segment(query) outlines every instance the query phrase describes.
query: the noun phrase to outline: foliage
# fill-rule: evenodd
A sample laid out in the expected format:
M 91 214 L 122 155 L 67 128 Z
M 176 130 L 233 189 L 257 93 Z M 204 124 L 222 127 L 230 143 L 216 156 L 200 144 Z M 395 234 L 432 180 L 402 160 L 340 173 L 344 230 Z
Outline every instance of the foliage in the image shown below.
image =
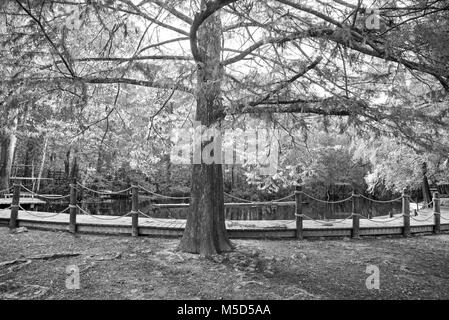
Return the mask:
M 246 198 L 261 197 L 263 193 L 284 194 L 297 183 L 303 183 L 317 195 L 324 196 L 333 185 L 346 182 L 362 193 L 367 183 L 370 193 L 379 187 L 396 192 L 404 187 L 419 188 L 421 162 L 429 163 L 429 178 L 433 181 L 447 180 L 447 84 L 448 74 L 447 35 L 449 31 L 447 1 L 422 2 L 413 0 L 407 3 L 373 2 L 380 10 L 380 30 L 368 30 L 365 24 L 367 14 L 364 7 L 357 8 L 345 2 L 305 4 L 287 1 L 235 1 L 221 10 L 224 48 L 220 58 L 224 68 L 221 85 L 225 114 L 220 121 L 223 128 L 245 129 L 257 126 L 282 130 L 279 138 L 279 170 L 271 176 L 261 176 L 257 165 L 232 166 L 225 168 L 226 189 Z M 201 6 L 201 1 L 151 1 L 136 6 L 130 1 L 103 1 L 11 1 L 1 6 L 0 16 L 6 27 L 2 42 L 0 73 L 5 80 L 0 83 L 0 104 L 5 110 L 16 109 L 21 120 L 17 134 L 19 142 L 15 163 L 23 162 L 27 156 L 38 164 L 44 161 L 46 169 L 64 166 L 65 161 L 80 163 L 81 182 L 112 190 L 136 181 L 163 192 L 185 194 L 190 186 L 188 167 L 170 163 L 171 129 L 187 127 L 193 119 L 195 108 L 194 88 L 199 85 L 195 76 L 198 64 L 189 46 L 191 19 Z M 9 134 L 8 125 L 15 113 L 3 112 L 0 118 L 1 129 Z M 47 159 L 42 159 L 45 138 L 49 140 Z

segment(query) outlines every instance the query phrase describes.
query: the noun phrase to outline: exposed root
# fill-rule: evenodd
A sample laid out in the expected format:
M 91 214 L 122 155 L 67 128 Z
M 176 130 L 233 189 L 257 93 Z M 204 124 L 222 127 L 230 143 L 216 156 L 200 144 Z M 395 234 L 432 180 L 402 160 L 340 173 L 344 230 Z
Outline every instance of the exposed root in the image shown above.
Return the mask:
M 39 255 L 23 258 L 8 261 L 0 262 L 0 267 L 2 267 L 19 263 L 24 263 L 29 261 L 27 260 L 49 260 L 68 257 L 72 257 L 81 255 L 81 253 L 55 253 L 53 254 L 47 254 Z

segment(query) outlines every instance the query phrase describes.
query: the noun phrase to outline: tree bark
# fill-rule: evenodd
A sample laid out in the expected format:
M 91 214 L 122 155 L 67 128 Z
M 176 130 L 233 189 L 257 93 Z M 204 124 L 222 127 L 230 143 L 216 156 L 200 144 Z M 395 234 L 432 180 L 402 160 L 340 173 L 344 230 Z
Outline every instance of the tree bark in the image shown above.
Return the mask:
M 10 125 L 5 128 L 0 130 L 0 190 L 8 189 L 12 166 L 17 140 L 15 132 L 17 129 L 18 123 L 17 114 L 17 110 L 6 110 L 6 120 Z
M 14 152 L 16 144 L 16 138 L 15 134 L 11 133 L 7 133 L 5 134 L 1 133 L 0 136 L 0 190 L 9 189 L 9 182 L 13 160 Z
M 183 251 L 200 254 L 207 256 L 232 250 L 233 247 L 228 237 L 225 224 L 223 185 L 223 172 L 221 163 L 206 164 L 201 159 L 201 163 L 193 163 L 190 206 L 185 231 L 179 247 Z M 221 96 L 221 82 L 223 74 L 220 58 L 222 41 L 221 36 L 221 23 L 219 11 L 208 17 L 198 30 L 198 43 L 200 52 L 204 59 L 198 66 L 197 77 L 197 103 L 195 120 L 199 122 L 204 126 L 209 128 L 213 126 L 220 128 L 220 116 L 223 111 Z M 221 143 L 213 151 L 221 154 Z M 206 143 L 201 143 L 201 153 L 204 149 Z
M 66 159 L 64 161 L 64 169 L 65 177 L 69 182 L 70 170 L 70 161 L 71 149 L 69 148 L 66 154 Z
M 167 186 L 165 191 L 168 191 L 170 184 L 171 186 L 171 171 L 172 167 L 170 152 L 165 155 L 165 160 L 164 158 L 165 164 L 165 185 Z M 173 103 L 169 102 L 167 106 L 167 111 L 171 116 L 173 113 L 174 107 Z M 169 125 L 169 130 L 171 131 L 173 130 L 173 126 L 171 122 Z
M 36 192 L 39 193 L 41 182 L 42 177 L 45 166 L 46 158 L 47 154 L 47 150 L 49 138 L 48 134 L 46 134 L 44 138 L 44 144 L 43 149 L 42 158 L 39 170 L 37 182 Z
M 432 200 L 432 196 L 430 190 L 430 188 L 427 176 L 427 164 L 425 161 L 422 165 L 422 173 L 423 177 L 422 184 L 423 200 L 426 206 L 427 208 L 428 206 L 428 205 Z

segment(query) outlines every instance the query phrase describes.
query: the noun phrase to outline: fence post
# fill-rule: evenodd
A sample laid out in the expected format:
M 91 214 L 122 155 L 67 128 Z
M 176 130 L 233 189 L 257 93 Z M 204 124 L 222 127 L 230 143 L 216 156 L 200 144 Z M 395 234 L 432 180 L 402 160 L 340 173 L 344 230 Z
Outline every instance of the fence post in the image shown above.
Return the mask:
M 354 192 L 353 191 L 352 206 L 352 238 L 356 238 L 356 239 L 360 237 L 360 231 L 359 233 L 360 227 L 360 218 L 358 214 L 358 211 L 359 195 Z
M 132 207 L 131 211 L 132 221 L 132 236 L 136 238 L 139 234 L 138 225 L 138 190 L 139 192 L 138 186 L 133 185 L 135 186 L 132 186 Z
M 70 199 L 69 210 L 70 214 L 69 225 L 69 232 L 72 233 L 76 233 L 76 225 L 77 205 L 77 194 L 76 183 L 71 183 L 70 186 Z
M 406 237 L 410 236 L 410 197 L 407 193 L 405 188 L 404 187 L 402 194 L 402 204 L 403 224 L 403 236 Z
M 419 201 L 418 203 L 419 199 L 418 201 L 418 196 L 416 196 L 416 210 L 418 214 L 419 212 Z
M 434 233 L 439 233 L 440 231 L 440 201 L 439 194 L 438 192 L 434 192 L 433 197 L 434 215 L 434 220 L 435 224 L 434 229 Z
M 14 184 L 13 187 L 13 195 L 11 207 L 11 212 L 9 224 L 9 229 L 11 230 L 17 228 L 18 224 L 17 220 L 20 201 L 20 193 L 21 185 L 19 184 Z
M 302 205 L 302 186 L 295 186 L 295 208 L 296 228 L 296 238 L 300 240 L 304 239 L 303 238 L 303 226 Z

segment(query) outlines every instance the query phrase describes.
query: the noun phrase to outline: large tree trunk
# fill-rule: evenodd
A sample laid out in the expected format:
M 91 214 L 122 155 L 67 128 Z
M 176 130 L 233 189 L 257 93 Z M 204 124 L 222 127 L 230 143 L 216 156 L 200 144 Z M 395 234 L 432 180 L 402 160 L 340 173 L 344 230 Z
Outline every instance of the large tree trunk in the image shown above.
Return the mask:
M 198 253 L 206 256 L 232 250 L 232 245 L 228 238 L 225 225 L 224 208 L 222 163 L 205 164 L 201 159 L 201 163 L 193 163 L 190 206 L 185 231 L 180 244 L 180 249 L 187 252 Z M 223 71 L 220 64 L 221 44 L 221 21 L 218 11 L 205 21 L 198 30 L 198 41 L 199 49 L 204 59 L 204 63 L 199 65 L 197 73 L 197 97 L 196 120 L 206 127 L 220 127 L 219 120 L 223 110 L 221 98 L 221 82 Z M 221 143 L 214 148 L 214 156 L 221 152 Z M 203 151 L 206 143 L 201 143 L 201 151 Z

